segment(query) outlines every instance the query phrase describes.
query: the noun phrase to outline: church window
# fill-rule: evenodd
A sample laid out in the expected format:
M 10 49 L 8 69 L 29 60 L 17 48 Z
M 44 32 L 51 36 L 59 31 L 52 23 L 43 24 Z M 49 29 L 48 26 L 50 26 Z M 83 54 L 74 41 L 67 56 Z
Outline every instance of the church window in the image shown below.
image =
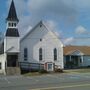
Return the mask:
M 26 48 L 24 48 L 24 61 L 27 61 L 28 59 L 28 49 Z
M 8 23 L 8 26 L 11 26 L 11 23 Z
M 39 40 L 42 41 L 42 39 Z
M 16 23 L 14 23 L 14 27 L 16 27 Z
M 13 24 L 12 22 L 12 26 L 13 28 Z
M 16 27 L 16 23 L 8 23 L 8 26 L 11 27 Z
M 40 24 L 40 27 L 42 27 L 42 24 Z
M 1 62 L 0 64 L 0 70 L 1 68 Z
M 42 48 L 40 48 L 39 51 L 39 60 L 42 61 Z
M 57 59 L 57 49 L 55 47 L 54 52 L 54 61 L 58 60 Z

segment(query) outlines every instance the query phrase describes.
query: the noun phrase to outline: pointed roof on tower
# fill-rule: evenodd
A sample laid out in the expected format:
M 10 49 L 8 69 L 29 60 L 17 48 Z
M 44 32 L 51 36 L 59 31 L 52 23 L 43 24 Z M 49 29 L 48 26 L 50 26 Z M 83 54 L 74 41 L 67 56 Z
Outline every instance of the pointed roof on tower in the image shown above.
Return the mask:
M 6 20 L 15 21 L 19 21 L 17 17 L 16 10 L 15 8 L 14 1 L 12 0 L 11 5 L 9 10 L 8 17 L 7 16 Z

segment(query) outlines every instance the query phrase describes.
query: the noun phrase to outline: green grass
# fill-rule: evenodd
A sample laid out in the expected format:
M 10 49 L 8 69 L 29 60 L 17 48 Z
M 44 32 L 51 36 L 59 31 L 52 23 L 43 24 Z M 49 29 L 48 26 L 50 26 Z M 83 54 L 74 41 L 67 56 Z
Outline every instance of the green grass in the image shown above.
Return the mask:
M 24 74 L 24 76 L 34 76 L 43 75 L 41 73 L 37 72 L 32 72 Z
M 48 74 L 49 73 L 43 70 L 36 72 L 30 72 L 22 75 L 27 76 L 36 76 Z
M 90 68 L 88 69 L 76 69 L 68 70 L 64 70 L 64 73 L 90 73 Z
M 90 68 L 86 68 L 88 69 L 73 69 L 67 70 L 63 70 L 63 73 L 90 73 Z M 22 75 L 27 76 L 37 76 L 49 74 L 57 74 L 56 72 L 50 73 L 46 73 L 34 72 L 30 72 Z M 59 74 L 61 74 L 61 73 L 57 73 Z
M 30 72 L 22 75 L 27 76 L 38 76 L 51 74 L 62 74 L 59 72 L 49 72 L 45 73 L 35 72 Z
M 64 75 L 66 73 L 81 73 L 88 74 L 86 73 L 90 74 L 90 68 L 85 68 L 87 69 L 76 69 L 64 70 L 63 71 Z M 58 74 L 55 72 L 50 73 L 46 73 L 34 72 L 30 72 L 22 75 L 25 76 L 38 76 L 50 74 Z M 57 73 L 60 74 L 62 73 Z

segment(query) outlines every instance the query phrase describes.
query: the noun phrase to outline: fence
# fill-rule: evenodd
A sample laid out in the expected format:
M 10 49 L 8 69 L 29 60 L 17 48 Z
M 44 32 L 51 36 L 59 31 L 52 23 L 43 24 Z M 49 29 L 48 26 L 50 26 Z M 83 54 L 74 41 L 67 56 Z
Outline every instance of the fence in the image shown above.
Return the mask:
M 19 64 L 21 69 L 24 70 L 40 70 L 44 69 L 44 64 L 36 63 L 32 63 L 24 62 L 20 62 Z

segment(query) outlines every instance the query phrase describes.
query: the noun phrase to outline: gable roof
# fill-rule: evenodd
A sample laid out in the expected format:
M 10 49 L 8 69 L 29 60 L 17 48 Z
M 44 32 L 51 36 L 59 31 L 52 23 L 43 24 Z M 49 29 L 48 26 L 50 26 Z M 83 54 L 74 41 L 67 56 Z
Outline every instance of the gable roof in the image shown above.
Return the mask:
M 54 33 L 54 31 L 49 29 L 47 25 L 46 25 L 44 21 L 41 21 L 33 28 L 22 38 L 21 37 L 21 41 L 25 39 L 32 31 L 34 31 L 37 26 L 42 25 L 49 31 L 51 31 L 57 38 L 58 39 L 60 40 L 58 36 Z M 63 47 L 63 42 L 62 45 Z
M 16 48 L 12 46 L 13 47 L 11 47 L 7 50 L 5 51 L 8 52 L 9 52 L 15 53 L 15 49 L 17 53 L 17 49 Z M 14 49 L 14 52 L 13 51 Z
M 24 40 L 34 29 L 35 31 L 35 29 L 38 25 L 42 24 L 42 21 L 41 21 L 29 31 L 27 32 L 29 33 L 27 33 L 22 37 L 20 41 Z
M 64 55 L 70 55 L 72 52 L 79 51 L 85 55 L 90 55 L 90 46 L 65 46 L 64 49 Z
M 7 16 L 6 20 L 15 21 L 19 21 L 17 17 L 16 10 L 15 8 L 14 1 L 12 0 L 11 5 L 9 10 L 8 17 Z
M 79 50 L 74 50 L 69 52 L 68 51 L 67 55 L 85 55 Z

